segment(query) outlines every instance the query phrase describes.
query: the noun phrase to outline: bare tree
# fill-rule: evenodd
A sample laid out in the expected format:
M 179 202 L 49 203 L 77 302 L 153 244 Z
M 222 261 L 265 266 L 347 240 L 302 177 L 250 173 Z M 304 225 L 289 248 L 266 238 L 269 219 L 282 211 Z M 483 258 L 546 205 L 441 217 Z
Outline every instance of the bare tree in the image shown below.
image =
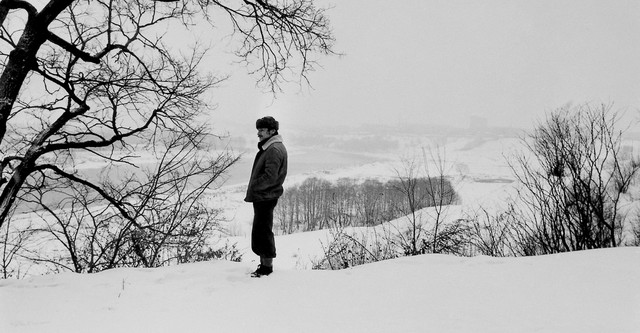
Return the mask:
M 426 204 L 433 208 L 434 216 L 432 216 L 433 222 L 431 249 L 433 253 L 440 253 L 447 250 L 446 247 L 455 247 L 450 245 L 438 246 L 446 244 L 446 242 L 438 241 L 443 239 L 440 234 L 442 224 L 450 205 L 455 203 L 459 200 L 458 196 L 450 179 L 450 175 L 452 165 L 448 166 L 448 162 L 446 158 L 446 150 L 438 145 L 437 147 L 426 149 L 422 148 L 422 156 L 424 163 L 425 174 L 429 177 L 426 183 L 426 196 L 429 202 Z M 450 236 L 446 238 L 453 241 L 458 239 L 456 231 L 462 231 L 463 228 L 461 224 L 447 227 L 446 234 Z
M 8 279 L 9 278 L 20 278 L 26 275 L 30 266 L 28 262 L 23 262 L 22 253 L 21 253 L 27 243 L 31 240 L 33 233 L 29 225 L 24 229 L 13 227 L 9 221 L 0 234 L 0 278 Z
M 328 227 L 330 222 L 336 218 L 333 217 L 336 202 L 332 198 L 335 192 L 335 188 L 331 183 L 326 180 L 313 177 L 305 180 L 300 185 L 288 188 L 280 199 L 279 204 L 275 211 L 276 217 L 280 224 L 281 230 L 286 233 L 291 233 L 295 231 L 308 231 L 322 229 Z
M 333 38 L 323 9 L 316 8 L 311 0 L 296 0 L 283 3 L 272 3 L 260 0 L 244 1 L 183 0 L 168 4 L 144 0 L 83 1 L 51 0 L 39 9 L 26 0 L 0 0 L 2 74 L 0 81 L 0 228 L 5 224 L 13 207 L 22 205 L 29 191 L 47 186 L 58 188 L 65 180 L 80 185 L 108 202 L 125 224 L 144 230 L 141 220 L 145 209 L 129 200 L 114 190 L 125 188 L 120 185 L 106 186 L 79 172 L 75 167 L 74 155 L 78 152 L 87 152 L 103 162 L 137 168 L 139 148 L 149 149 L 172 133 L 186 133 L 193 141 L 206 134 L 202 116 L 208 107 L 203 101 L 203 94 L 225 79 L 198 73 L 205 52 L 197 44 L 191 52 L 171 49 L 165 36 L 169 28 L 192 27 L 199 18 L 211 19 L 213 11 L 226 15 L 239 41 L 236 53 L 271 91 L 277 91 L 289 72 L 294 71 L 303 79 L 314 67 L 313 53 L 331 53 Z
M 529 139 L 524 141 L 528 155 L 522 153 L 510 164 L 522 186 L 519 197 L 527 214 L 538 248 L 536 253 L 549 253 L 606 247 L 620 246 L 624 220 L 620 212 L 620 205 L 632 182 L 640 170 L 640 164 L 635 159 L 625 160 L 620 157 L 621 140 L 623 131 L 617 128 L 617 116 L 608 105 L 592 106 L 583 105 L 575 107 L 568 106 L 554 112 L 534 130 Z
M 392 183 L 392 187 L 403 198 L 396 203 L 399 212 L 409 220 L 408 230 L 399 233 L 401 243 L 405 250 L 406 254 L 411 255 L 421 254 L 427 252 L 437 253 L 457 251 L 458 246 L 453 243 L 460 243 L 462 233 L 467 231 L 460 223 L 442 227 L 448 206 L 458 201 L 458 197 L 448 176 L 448 169 L 445 155 L 443 149 L 437 149 L 422 150 L 422 163 L 415 158 L 402 159 L 402 170 L 396 170 L 397 180 Z M 425 227 L 427 219 L 421 210 L 426 207 L 432 207 L 433 214 L 429 216 L 432 227 L 429 231 Z
M 298 203 L 297 193 L 288 188 L 279 199 L 279 202 L 274 212 L 275 218 L 278 222 L 281 230 L 284 234 L 289 234 L 298 231 L 300 218 L 300 206 Z
M 400 230 L 401 244 L 405 249 L 405 253 L 412 255 L 423 253 L 421 242 L 423 237 L 424 229 L 423 223 L 421 215 L 418 211 L 425 207 L 422 205 L 427 195 L 422 191 L 423 187 L 420 186 L 419 176 L 420 168 L 415 158 L 411 159 L 403 159 L 402 164 L 403 170 L 396 170 L 397 179 L 392 186 L 403 199 L 397 204 L 397 210 L 408 219 L 410 224 L 407 231 Z
M 383 183 L 375 179 L 366 179 L 363 183 L 358 186 L 353 199 L 355 202 L 356 218 L 359 225 L 366 226 L 372 226 L 384 222 L 383 220 L 385 204 L 385 187 Z
M 151 164 L 142 171 L 119 176 L 125 181 L 113 182 L 114 177 L 107 173 L 99 182 L 100 187 L 127 209 L 129 219 L 124 218 L 116 207 L 81 183 L 66 180 L 65 186 L 56 189 L 52 186 L 43 186 L 33 189 L 26 200 L 43 208 L 36 213 L 41 217 L 40 223 L 31 228 L 41 245 L 32 252 L 25 247 L 24 256 L 34 262 L 54 267 L 56 271 L 67 270 L 90 273 L 116 267 L 129 266 L 155 267 L 188 261 L 207 251 L 207 241 L 218 228 L 218 210 L 209 206 L 203 194 L 237 158 L 229 155 L 219 155 L 212 160 L 205 149 L 182 133 L 167 139 L 163 145 L 154 147 L 160 156 L 158 163 Z M 51 195 L 61 196 L 65 200 L 57 201 L 46 200 Z M 113 171 L 123 171 L 119 168 Z
M 334 186 L 331 186 L 329 196 L 329 209 L 328 218 L 330 223 L 329 227 L 334 227 L 338 228 L 352 225 L 355 215 L 354 198 L 356 194 L 356 184 L 354 179 L 346 178 L 339 178 Z
M 326 221 L 326 216 L 324 215 L 327 211 L 326 206 L 328 204 L 327 200 L 327 190 L 330 185 L 328 181 L 314 177 L 306 179 L 298 188 L 297 191 L 298 197 L 296 201 L 300 206 L 300 223 L 304 230 L 302 231 L 308 231 L 322 229 Z

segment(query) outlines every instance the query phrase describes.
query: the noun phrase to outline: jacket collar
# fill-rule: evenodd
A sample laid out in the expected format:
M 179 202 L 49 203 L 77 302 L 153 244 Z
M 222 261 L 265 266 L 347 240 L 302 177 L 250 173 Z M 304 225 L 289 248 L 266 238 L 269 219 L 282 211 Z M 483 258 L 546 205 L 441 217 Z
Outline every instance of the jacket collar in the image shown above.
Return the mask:
M 261 150 L 265 150 L 270 146 L 275 143 L 282 143 L 283 141 L 281 135 L 278 134 L 273 136 L 268 139 L 263 143 L 259 143 L 259 147 Z

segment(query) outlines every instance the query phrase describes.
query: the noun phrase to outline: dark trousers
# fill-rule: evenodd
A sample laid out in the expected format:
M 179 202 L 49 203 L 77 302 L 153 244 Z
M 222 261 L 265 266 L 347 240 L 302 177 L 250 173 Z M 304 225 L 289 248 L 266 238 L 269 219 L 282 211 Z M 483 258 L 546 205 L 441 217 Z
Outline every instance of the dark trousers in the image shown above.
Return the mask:
M 251 237 L 251 247 L 253 252 L 262 258 L 276 258 L 276 253 L 275 242 L 273 230 L 273 213 L 278 200 L 278 199 L 265 201 L 253 202 L 254 214 Z

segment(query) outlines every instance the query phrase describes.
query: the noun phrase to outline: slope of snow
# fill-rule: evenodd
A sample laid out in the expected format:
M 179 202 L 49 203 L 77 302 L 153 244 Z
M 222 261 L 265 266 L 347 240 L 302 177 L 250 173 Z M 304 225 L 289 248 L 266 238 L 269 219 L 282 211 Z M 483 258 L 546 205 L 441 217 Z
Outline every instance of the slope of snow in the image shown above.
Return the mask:
M 118 269 L 90 275 L 62 274 L 0 281 L 0 332 L 24 333 L 59 332 L 383 332 L 637 332 L 640 324 L 640 248 L 619 248 L 526 258 L 459 257 L 440 255 L 427 255 L 390 260 L 339 271 L 277 270 L 271 276 L 258 279 L 247 276 L 254 264 L 215 261 L 153 269 Z

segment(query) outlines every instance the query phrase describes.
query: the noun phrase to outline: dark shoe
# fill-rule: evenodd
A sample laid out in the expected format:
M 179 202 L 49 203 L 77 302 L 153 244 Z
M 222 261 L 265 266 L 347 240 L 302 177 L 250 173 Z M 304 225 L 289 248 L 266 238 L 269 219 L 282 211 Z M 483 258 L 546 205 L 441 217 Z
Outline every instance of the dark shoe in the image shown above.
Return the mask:
M 256 277 L 267 276 L 273 272 L 273 268 L 269 266 L 265 266 L 260 264 L 256 270 L 257 271 L 252 272 L 251 275 L 252 277 Z

